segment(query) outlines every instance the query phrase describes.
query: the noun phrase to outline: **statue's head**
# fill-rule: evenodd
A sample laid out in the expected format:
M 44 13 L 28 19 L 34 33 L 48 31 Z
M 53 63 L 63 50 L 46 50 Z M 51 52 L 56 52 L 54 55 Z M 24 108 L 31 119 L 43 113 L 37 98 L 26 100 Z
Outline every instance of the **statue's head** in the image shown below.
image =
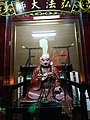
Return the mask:
M 40 64 L 45 67 L 48 67 L 50 64 L 51 60 L 49 54 L 43 54 L 40 58 Z

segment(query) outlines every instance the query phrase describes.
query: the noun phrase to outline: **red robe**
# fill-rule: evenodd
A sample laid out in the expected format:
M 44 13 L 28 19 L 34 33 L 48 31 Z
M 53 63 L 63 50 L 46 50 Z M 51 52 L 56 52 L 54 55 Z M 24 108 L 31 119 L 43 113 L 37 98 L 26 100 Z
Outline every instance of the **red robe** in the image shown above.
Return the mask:
M 32 76 L 32 80 L 30 82 L 30 88 L 24 100 L 27 101 L 34 102 L 35 100 L 35 102 L 40 99 L 41 100 L 48 99 L 46 100 L 52 101 L 53 99 L 54 88 L 59 86 L 60 88 L 60 83 L 59 72 L 57 68 L 53 66 L 50 66 L 46 68 L 44 67 L 40 68 L 40 66 L 36 68 L 35 69 L 33 72 Z M 43 82 L 42 79 L 42 78 L 45 73 L 46 71 L 49 75 L 50 72 L 50 76 L 46 78 Z M 60 92 L 63 92 L 61 89 Z
M 60 83 L 59 72 L 57 68 L 53 66 L 51 66 L 51 70 L 50 71 L 50 67 L 48 68 L 41 68 L 43 69 L 41 74 L 40 70 L 40 67 L 37 67 L 33 72 L 32 79 L 30 83 L 30 89 L 33 89 L 31 88 L 35 89 L 39 89 L 42 83 L 42 82 L 43 81 L 38 79 L 38 76 L 40 73 L 43 77 L 43 73 L 44 75 L 46 71 L 43 70 L 46 69 L 49 74 L 51 72 L 52 74 L 52 78 L 56 79 L 55 80 L 54 82 L 55 86 L 56 84 L 60 85 Z M 47 81 L 46 80 L 46 82 L 47 82 Z

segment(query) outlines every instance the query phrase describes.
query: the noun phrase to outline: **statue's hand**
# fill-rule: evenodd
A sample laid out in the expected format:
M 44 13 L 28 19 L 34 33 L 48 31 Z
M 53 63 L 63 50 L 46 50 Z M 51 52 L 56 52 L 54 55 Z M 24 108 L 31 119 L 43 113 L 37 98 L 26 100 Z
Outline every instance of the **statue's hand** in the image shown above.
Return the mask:
M 48 73 L 44 73 L 42 79 L 42 81 L 46 80 L 48 77 Z
M 38 80 L 41 80 L 42 78 L 42 74 L 40 72 L 37 76 Z

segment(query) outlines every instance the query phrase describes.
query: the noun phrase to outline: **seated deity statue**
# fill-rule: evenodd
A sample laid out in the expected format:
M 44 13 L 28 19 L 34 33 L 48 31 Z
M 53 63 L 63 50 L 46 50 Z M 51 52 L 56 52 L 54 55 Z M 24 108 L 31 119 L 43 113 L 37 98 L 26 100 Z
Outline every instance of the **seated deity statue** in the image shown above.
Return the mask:
M 32 80 L 30 82 L 30 88 L 26 95 L 25 100 L 34 102 L 35 101 L 41 101 L 45 100 L 50 101 L 59 101 L 63 99 L 64 97 L 64 92 L 61 86 L 60 85 L 60 77 L 59 73 L 60 74 L 58 69 L 56 68 L 58 67 L 53 66 L 53 62 L 52 62 L 49 54 L 43 54 L 40 58 L 40 65 L 38 67 L 34 69 L 32 76 Z

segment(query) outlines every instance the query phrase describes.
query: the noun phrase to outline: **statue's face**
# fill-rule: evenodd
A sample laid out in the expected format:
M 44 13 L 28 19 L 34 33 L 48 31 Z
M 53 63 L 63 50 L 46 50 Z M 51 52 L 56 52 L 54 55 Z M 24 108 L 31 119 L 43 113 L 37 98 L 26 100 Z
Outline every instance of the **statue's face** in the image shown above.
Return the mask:
M 45 54 L 41 56 L 40 61 L 41 65 L 45 67 L 46 65 L 46 67 L 50 65 L 50 56 L 47 54 Z

